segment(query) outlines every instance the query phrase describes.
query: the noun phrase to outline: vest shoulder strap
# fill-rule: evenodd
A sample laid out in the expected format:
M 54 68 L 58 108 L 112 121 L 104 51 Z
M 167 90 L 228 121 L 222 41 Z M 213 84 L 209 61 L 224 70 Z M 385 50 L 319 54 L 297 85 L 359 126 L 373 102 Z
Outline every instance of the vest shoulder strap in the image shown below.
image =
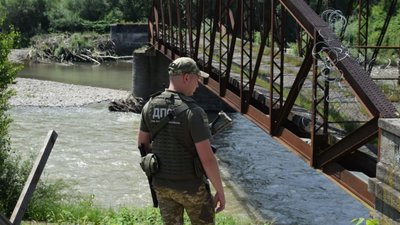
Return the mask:
M 154 140 L 157 135 L 168 123 L 170 121 L 175 118 L 181 113 L 189 109 L 189 106 L 186 104 L 182 104 L 172 109 L 174 110 L 169 111 L 169 113 L 162 119 L 160 121 L 154 129 L 153 136 L 152 134 L 151 140 Z

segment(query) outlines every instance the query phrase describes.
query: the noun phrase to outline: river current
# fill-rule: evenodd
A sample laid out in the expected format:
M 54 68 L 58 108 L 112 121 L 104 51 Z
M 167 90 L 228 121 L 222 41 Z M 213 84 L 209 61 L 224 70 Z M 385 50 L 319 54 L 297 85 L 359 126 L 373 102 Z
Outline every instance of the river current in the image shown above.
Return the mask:
M 43 142 L 49 130 L 55 130 L 59 135 L 48 161 L 42 178 L 50 181 L 60 178 L 71 183 L 73 190 L 88 195 L 93 194 L 95 203 L 104 207 L 130 206 L 134 207 L 151 206 L 151 197 L 149 193 L 147 180 L 139 167 L 140 156 L 137 148 L 136 138 L 139 120 L 139 115 L 132 113 L 109 112 L 105 102 L 81 107 L 14 107 L 9 111 L 13 120 L 10 129 L 12 148 L 24 156 L 35 155 L 43 146 Z M 226 213 L 253 219 L 258 218 L 269 220 L 275 220 L 276 224 L 311 225 L 340 225 L 351 224 L 353 218 L 368 217 L 370 210 L 322 174 L 311 168 L 300 158 L 291 152 L 239 113 L 230 113 L 233 120 L 232 126 L 213 137 L 212 143 L 218 148 L 217 156 L 221 169 L 227 194 L 227 206 Z M 131 75 L 129 69 L 117 70 L 125 84 Z M 35 78 L 35 68 L 26 68 L 21 76 Z M 69 80 L 58 80 L 53 77 L 39 78 L 65 82 Z M 54 73 L 53 66 L 44 69 Z M 129 91 L 130 86 L 122 88 Z M 118 89 L 122 87 L 109 86 Z M 93 84 L 93 86 L 105 86 Z

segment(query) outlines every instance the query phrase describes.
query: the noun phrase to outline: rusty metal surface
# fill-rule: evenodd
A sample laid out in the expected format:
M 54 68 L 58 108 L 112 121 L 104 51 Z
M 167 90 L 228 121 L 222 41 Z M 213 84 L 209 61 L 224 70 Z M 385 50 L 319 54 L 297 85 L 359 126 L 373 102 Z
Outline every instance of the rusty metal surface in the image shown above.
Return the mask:
M 270 57 L 271 64 L 269 77 L 270 75 L 269 95 L 270 93 L 269 101 L 270 129 L 269 133 L 273 134 L 278 132 L 281 128 L 277 126 L 279 115 L 283 105 L 283 93 L 284 71 L 284 60 L 285 56 L 284 52 L 285 42 L 285 29 L 282 28 L 286 26 L 286 12 L 283 8 L 278 11 L 278 8 L 280 4 L 278 0 L 272 0 L 271 13 L 271 52 Z
M 362 69 L 354 59 L 345 55 L 347 51 L 343 50 L 339 55 L 332 52 L 327 52 L 332 61 L 336 62 L 336 67 L 343 72 L 343 74 L 347 82 L 349 82 L 351 86 L 361 101 L 370 112 L 372 116 L 391 117 L 397 117 L 395 107 L 387 99 L 382 92 L 377 86 L 369 77 L 366 71 Z M 338 38 L 334 33 L 320 17 L 308 7 L 306 3 L 302 1 L 288 0 L 283 0 L 281 1 L 288 10 L 302 25 L 307 32 L 313 36 L 315 32 L 320 33 L 322 39 L 328 48 L 334 48 L 343 49 L 343 46 L 338 39 Z
M 372 207 L 375 205 L 375 198 L 372 193 L 368 192 L 368 183 L 347 170 L 340 165 L 336 163 L 331 163 L 323 168 L 323 172 L 340 184 L 344 186 L 348 190 L 360 199 L 367 204 Z
M 225 0 L 219 0 L 219 5 L 218 9 L 219 11 L 218 15 L 219 23 L 219 53 L 218 51 L 219 57 L 223 60 L 219 60 L 219 66 L 218 64 L 219 74 L 220 89 L 219 96 L 224 97 L 226 93 L 231 70 L 234 51 L 236 44 L 236 38 L 238 34 L 239 24 L 234 22 L 239 20 L 238 19 L 234 19 L 232 7 L 233 7 L 233 0 L 223 1 Z M 240 13 L 235 15 L 239 18 Z
M 323 70 L 319 71 L 318 64 L 318 57 L 313 57 L 312 75 L 312 96 L 311 123 L 311 144 L 312 152 L 311 165 L 315 166 L 315 163 L 318 159 L 318 155 L 326 146 L 327 139 L 328 133 L 328 116 L 329 118 L 328 109 L 329 86 L 330 84 L 325 79 L 321 79 L 323 75 Z M 320 45 L 316 44 L 321 41 L 322 37 L 320 33 L 315 29 L 313 37 L 313 55 L 317 54 L 317 52 L 322 50 Z
M 378 132 L 378 119 L 374 118 L 362 126 L 352 133 L 346 136 L 345 138 L 341 139 L 337 145 L 333 145 L 326 149 L 318 155 L 317 159 L 314 166 L 318 168 L 322 167 L 328 163 L 333 161 L 338 158 L 342 155 L 356 150 L 363 145 L 368 141 L 377 136 Z
M 240 87 L 241 105 L 241 113 L 247 113 L 250 102 L 251 95 L 250 94 L 250 89 L 254 89 L 255 82 L 253 69 L 254 65 L 253 62 L 253 50 L 254 30 L 253 26 L 254 20 L 254 13 L 253 0 L 240 0 L 240 13 L 241 17 L 240 20 L 241 30 L 240 34 L 241 46 L 241 58 L 240 62 L 241 72 L 240 77 L 241 83 Z
M 322 169 L 340 183 L 366 202 L 373 204 L 365 186 L 359 179 L 337 163 L 341 157 L 354 151 L 367 140 L 376 135 L 377 126 L 376 119 L 383 117 L 398 117 L 395 108 L 356 60 L 350 57 L 347 49 L 343 47 L 339 38 L 329 26 L 305 1 L 291 0 L 272 0 L 273 6 L 266 0 L 262 4 L 264 19 L 258 24 L 254 21 L 256 1 L 236 0 L 192 0 L 154 0 L 149 22 L 149 40 L 153 47 L 171 59 L 181 56 L 190 56 L 196 59 L 200 68 L 210 74 L 210 78 L 203 81 L 203 85 L 264 130 L 275 137 L 306 160 L 310 165 Z M 321 81 L 321 69 L 318 65 L 321 59 L 316 59 L 312 50 L 319 50 L 325 54 L 331 64 L 341 72 L 345 82 L 356 100 L 367 114 L 360 128 L 352 134 L 347 134 L 340 142 L 328 143 L 329 129 L 328 131 L 330 103 L 326 100 L 332 89 L 327 81 Z M 286 81 L 285 72 L 285 37 L 284 30 L 286 18 L 290 15 L 308 36 L 309 46 L 299 71 L 298 71 L 288 94 L 284 94 L 283 87 Z M 306 141 L 288 125 L 295 103 L 306 79 L 311 80 L 313 89 L 313 105 L 307 113 L 311 115 L 310 140 Z M 262 66 L 269 66 L 269 87 L 260 88 L 256 85 Z M 270 31 L 272 37 L 269 41 L 271 53 L 268 58 L 264 53 Z M 254 47 L 254 32 L 262 33 L 259 45 Z M 312 64 L 314 77 L 308 78 Z M 360 46 L 360 49 L 367 49 L 367 46 Z M 322 3 L 318 1 L 318 11 Z M 239 67 L 241 72 L 234 72 Z M 336 52 L 330 49 L 341 49 Z M 360 10 L 366 8 L 360 5 Z
M 363 46 L 368 46 L 368 26 L 370 7 L 370 0 L 359 0 L 358 3 L 358 33 L 357 37 L 358 45 Z M 364 70 L 367 68 L 368 64 L 368 60 L 367 49 L 358 49 L 358 53 L 362 56 L 359 57 L 363 59 L 363 66 Z
M 275 136 L 280 135 L 281 129 L 282 128 L 285 121 L 288 117 L 290 113 L 299 94 L 299 89 L 301 89 L 308 74 L 311 68 L 313 62 L 312 57 L 312 51 L 313 45 L 309 41 L 308 46 L 308 47 L 306 51 L 305 57 L 293 83 L 293 86 L 298 88 L 291 88 L 287 97 L 281 112 L 279 116 L 278 114 L 276 125 L 279 128 L 275 130 L 275 133 L 270 133 Z

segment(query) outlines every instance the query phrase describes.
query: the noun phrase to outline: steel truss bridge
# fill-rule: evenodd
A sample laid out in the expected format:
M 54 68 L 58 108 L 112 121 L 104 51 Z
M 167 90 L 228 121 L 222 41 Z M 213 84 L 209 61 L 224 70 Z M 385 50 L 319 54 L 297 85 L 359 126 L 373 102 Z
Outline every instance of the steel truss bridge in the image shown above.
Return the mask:
M 400 49 L 395 46 L 381 46 L 398 0 L 392 0 L 377 43 L 371 45 L 368 41 L 368 21 L 371 7 L 369 0 L 314 1 L 312 6 L 307 0 L 154 0 L 149 17 L 149 41 L 152 46 L 172 60 L 180 56 L 189 56 L 195 59 L 202 70 L 210 74 L 210 78 L 202 81 L 203 85 L 274 137 L 301 156 L 313 167 L 321 170 L 370 206 L 374 206 L 374 197 L 368 190 L 367 177 L 375 177 L 375 165 L 379 155 L 379 139 L 378 118 L 398 118 L 398 112 L 379 87 L 370 77 L 374 62 L 380 50 L 386 48 Z M 343 40 L 349 17 L 355 13 L 357 17 L 358 27 L 357 46 L 346 47 Z M 330 8 L 346 1 L 347 8 L 344 13 Z M 293 42 L 291 50 L 295 49 L 297 54 L 288 54 L 288 42 Z

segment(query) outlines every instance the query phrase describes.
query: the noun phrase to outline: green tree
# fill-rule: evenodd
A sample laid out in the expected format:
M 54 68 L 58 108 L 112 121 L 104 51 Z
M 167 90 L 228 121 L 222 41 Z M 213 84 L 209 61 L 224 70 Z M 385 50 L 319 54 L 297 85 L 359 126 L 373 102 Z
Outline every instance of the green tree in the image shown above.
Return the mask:
M 126 21 L 130 21 L 135 22 L 140 21 L 148 17 L 148 16 L 150 12 L 150 7 L 152 3 L 152 1 L 146 0 L 148 1 L 138 0 L 120 0 L 121 8 L 122 6 L 121 11 L 123 12 L 124 18 Z
M 127 22 L 136 22 L 145 20 L 148 16 L 152 0 L 88 0 L 84 1 L 78 0 L 0 0 L 0 15 L 7 14 L 5 24 L 14 26 L 16 30 L 20 32 L 22 37 L 23 45 L 28 45 L 31 37 L 37 34 L 51 32 L 78 32 L 87 31 L 108 32 L 110 23 Z
M 9 108 L 8 102 L 9 98 L 13 95 L 13 91 L 8 88 L 8 87 L 13 81 L 20 68 L 8 61 L 8 55 L 11 49 L 15 47 L 19 35 L 12 29 L 3 26 L 3 19 L 0 19 L 0 44 L 0 213 L 6 214 L 8 215 L 11 211 L 13 209 L 22 187 L 21 177 L 24 177 L 24 172 L 18 168 L 21 166 L 15 161 L 16 159 L 12 157 L 10 143 L 10 138 L 8 132 L 8 130 L 11 120 L 7 112 Z
M 9 217 L 13 210 L 21 192 L 30 171 L 32 164 L 30 161 L 22 161 L 16 154 L 12 152 L 10 144 L 10 139 L 8 131 L 9 126 L 12 121 L 8 113 L 9 106 L 8 101 L 15 92 L 9 86 L 14 80 L 21 67 L 10 62 L 7 57 L 12 49 L 18 47 L 19 34 L 11 28 L 2 24 L 4 20 L 0 18 L 0 213 Z M 66 186 L 60 181 L 53 184 L 47 184 L 40 181 L 28 206 L 28 210 L 25 215 L 34 219 L 44 211 L 48 214 L 55 210 L 59 209 L 62 200 L 65 196 L 62 192 Z
M 71 10 L 77 10 L 78 14 L 82 19 L 91 21 L 95 21 L 102 20 L 107 13 L 108 9 L 109 11 L 109 6 L 105 0 L 84 0 L 86 1 L 76 0 L 78 1 L 74 1 L 74 9 Z
M 83 29 L 82 20 L 79 15 L 75 5 L 75 0 L 53 0 L 49 6 L 48 12 L 47 12 L 50 23 L 49 30 L 51 32 L 58 32 L 71 31 L 69 32 L 78 31 L 82 31 Z
M 4 22 L 6 26 L 13 26 L 17 31 L 21 33 L 22 43 L 23 45 L 27 45 L 30 37 L 38 33 L 47 32 L 49 24 L 49 21 L 46 13 L 48 6 L 48 0 L 2 0 L 0 3 L 0 15 L 6 14 L 7 16 Z

